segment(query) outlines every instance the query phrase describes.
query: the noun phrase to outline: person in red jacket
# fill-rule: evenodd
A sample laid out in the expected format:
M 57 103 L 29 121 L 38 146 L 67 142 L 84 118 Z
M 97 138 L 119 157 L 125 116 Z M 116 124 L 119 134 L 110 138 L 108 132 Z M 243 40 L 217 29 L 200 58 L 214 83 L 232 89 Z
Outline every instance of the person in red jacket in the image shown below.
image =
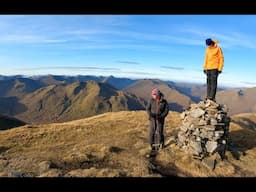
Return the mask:
M 162 94 L 159 89 L 155 88 L 154 88 L 151 93 L 152 98 L 150 99 L 146 108 L 150 122 L 150 129 L 149 140 L 151 147 L 152 150 L 157 150 L 164 147 L 164 125 L 165 117 L 168 115 L 169 111 L 169 105 L 168 103 L 164 98 L 163 92 Z M 158 134 L 158 138 L 155 138 L 156 134 Z M 157 141 L 155 140 L 158 139 Z
M 218 42 L 217 40 L 213 40 L 209 38 L 210 39 L 206 39 L 206 44 L 207 46 L 205 56 L 204 67 L 203 65 L 204 72 L 207 76 L 207 95 L 206 99 L 209 99 L 215 101 L 215 97 L 217 89 L 217 81 L 218 75 L 222 72 L 224 63 L 224 58 L 222 50 L 217 44 Z

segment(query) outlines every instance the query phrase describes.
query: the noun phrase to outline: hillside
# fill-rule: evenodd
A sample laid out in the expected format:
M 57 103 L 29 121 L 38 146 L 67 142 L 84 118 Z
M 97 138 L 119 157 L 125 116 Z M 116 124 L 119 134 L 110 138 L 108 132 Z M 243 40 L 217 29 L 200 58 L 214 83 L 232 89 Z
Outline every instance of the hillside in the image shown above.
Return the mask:
M 145 80 L 139 80 L 135 83 L 129 86 L 128 88 L 124 89 L 127 92 L 131 93 L 148 101 L 151 96 L 151 90 L 156 87 L 163 93 L 165 98 L 168 102 L 170 106 L 171 110 L 180 112 L 187 108 L 192 102 L 190 98 L 187 96 L 179 92 L 175 89 L 168 86 L 168 84 L 162 81 L 158 80 L 153 80 L 147 79 Z
M 234 90 L 227 90 L 218 92 L 216 96 L 216 101 L 217 99 L 218 103 L 225 104 L 229 107 L 229 114 L 234 115 L 232 114 L 248 113 L 252 113 L 256 112 L 256 96 L 255 98 L 256 92 L 256 88 L 244 88 L 246 89 Z
M 243 114 L 232 117 L 230 136 L 234 145 L 238 150 L 236 153 L 227 151 L 227 160 L 218 162 L 217 166 L 214 171 L 208 169 L 198 160 L 193 159 L 177 147 L 174 143 L 173 137 L 177 134 L 177 128 L 180 123 L 180 114 L 176 112 L 170 112 L 166 120 L 165 130 L 167 147 L 159 152 L 155 159 L 148 159 L 145 156 L 148 151 L 148 132 L 149 122 L 145 111 L 123 111 L 121 112 L 111 112 L 88 118 L 70 122 L 41 125 L 28 125 L 14 129 L 4 131 L 0 131 L 0 175 L 12 177 L 128 177 L 155 177 L 168 176 L 191 177 L 256 177 L 256 171 L 255 163 L 256 155 L 256 141 L 255 143 L 256 131 L 254 130 L 256 123 L 256 114 Z
M 0 75 L 0 80 L 5 80 L 6 78 L 6 76 Z
M 12 78 L 14 79 L 1 80 L 0 83 L 0 97 L 12 97 L 21 98 L 25 96 L 25 95 L 34 91 L 44 86 L 43 84 L 38 81 L 27 78 Z
M 0 97 L 0 114 L 1 114 L 9 116 L 15 116 L 15 115 L 23 112 L 27 110 L 27 108 L 24 104 L 20 103 L 18 98 L 16 97 Z
M 189 83 L 180 83 L 169 81 L 162 81 L 155 79 L 134 80 L 127 78 L 118 78 L 111 76 L 108 77 L 83 75 L 73 76 L 56 75 L 34 76 L 26 78 L 19 75 L 15 76 L 1 76 L 0 85 L 0 114 L 11 116 L 23 119 L 24 121 L 41 123 L 46 122 L 62 122 L 66 120 L 72 120 L 87 117 L 109 111 L 119 111 L 105 106 L 112 105 L 111 102 L 95 93 L 96 103 L 91 99 L 88 106 L 95 105 L 90 113 L 79 110 L 75 110 L 68 114 L 67 109 L 71 102 L 77 103 L 76 95 L 71 98 L 67 98 L 66 89 L 73 89 L 71 84 L 79 82 L 83 84 L 84 82 L 92 80 L 101 84 L 109 84 L 108 87 L 115 89 L 114 93 L 113 98 L 120 94 L 118 97 L 126 97 L 130 99 L 115 99 L 114 106 L 120 105 L 120 110 L 141 109 L 146 103 L 150 97 L 150 91 L 155 87 L 159 88 L 164 94 L 169 104 L 171 110 L 180 112 L 187 108 L 190 103 L 197 102 L 205 99 L 206 91 L 206 86 L 204 85 Z M 233 89 L 219 88 L 217 94 L 216 98 L 219 103 L 227 105 L 230 109 L 229 114 L 232 115 L 242 113 L 249 113 L 256 112 L 256 100 L 254 96 L 256 92 L 256 88 Z M 44 114 L 40 107 L 42 102 L 50 109 L 50 113 Z M 139 107 L 123 107 L 125 102 Z M 96 105 L 103 105 L 104 110 L 97 109 Z M 97 104 L 103 98 L 105 104 Z M 54 105 L 57 100 L 58 107 L 55 110 Z M 43 114 L 44 120 L 38 121 Z M 85 97 L 86 95 L 79 94 L 78 97 Z M 117 104 L 119 100 L 123 104 Z M 85 107 L 85 111 L 88 111 L 88 107 Z M 52 93 L 50 89 L 55 89 Z M 62 93 L 57 93 L 60 89 Z M 47 103 L 46 100 L 52 100 Z M 110 94 L 106 97 L 110 98 Z M 49 95 L 44 97 L 44 94 Z M 79 101 L 83 103 L 80 98 Z M 74 102 L 72 98 L 76 100 Z M 133 101 L 135 98 L 136 102 Z
M 204 98 L 206 94 L 206 85 L 202 84 L 191 83 L 187 83 L 167 81 L 167 83 L 171 88 L 175 89 L 181 93 L 189 97 L 192 101 L 197 103 L 198 102 Z
M 0 130 L 4 130 L 13 128 L 25 125 L 26 123 L 17 119 L 2 115 L 0 115 Z
M 85 82 L 77 82 L 70 84 L 65 84 L 51 85 L 40 89 L 28 95 L 19 101 L 22 105 L 26 106 L 26 110 L 16 115 L 16 117 L 30 123 L 38 123 L 61 122 L 83 118 L 106 112 L 115 111 L 144 109 L 144 101 L 140 99 L 133 95 L 119 91 L 107 84 L 93 81 L 89 81 Z
M 175 89 L 181 93 L 187 96 L 193 101 L 196 103 L 200 101 L 200 100 L 204 100 L 206 97 L 207 91 L 207 87 L 205 83 L 204 84 L 198 83 L 182 82 L 178 82 L 166 81 L 171 88 Z M 232 88 L 224 87 L 218 87 L 217 92 L 229 89 L 231 89 Z

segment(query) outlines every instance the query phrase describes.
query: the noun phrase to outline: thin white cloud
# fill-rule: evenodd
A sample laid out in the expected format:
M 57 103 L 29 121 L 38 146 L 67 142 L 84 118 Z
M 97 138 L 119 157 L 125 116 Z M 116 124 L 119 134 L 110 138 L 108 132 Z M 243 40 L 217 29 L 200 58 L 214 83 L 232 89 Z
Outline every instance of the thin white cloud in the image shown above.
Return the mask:
M 83 44 L 71 46 L 72 45 L 64 46 L 63 44 L 62 48 L 65 48 L 75 50 L 85 50 L 90 49 L 88 50 L 99 49 L 123 49 L 140 50 L 144 50 L 154 52 L 161 52 L 170 53 L 174 53 L 175 50 L 174 50 L 168 46 L 146 45 L 142 43 L 140 44 L 123 43 L 121 44 L 113 44 L 109 43 L 105 44 L 100 44 L 93 43 L 95 44 Z
M 256 87 L 256 84 L 250 84 L 242 82 L 234 81 L 223 81 L 220 83 L 218 83 L 222 86 L 226 86 L 235 88 L 240 87 L 244 87 L 248 88 L 252 87 Z
M 253 86 L 256 86 L 256 82 L 239 82 L 241 83 Z
M 101 28 L 101 30 L 99 29 L 88 29 L 84 30 L 78 29 L 77 30 L 67 31 L 62 33 L 69 35 L 75 35 L 79 36 L 92 35 L 102 34 L 103 32 Z
M 25 71 L 42 70 L 60 70 L 58 69 L 65 70 L 96 70 L 113 71 L 120 71 L 120 69 L 118 68 L 113 68 L 97 67 L 79 67 L 65 66 L 49 67 L 51 66 L 47 67 L 43 67 L 27 68 L 18 68 L 15 70 Z
M 165 66 L 160 66 L 160 68 L 168 69 L 175 70 L 184 70 L 184 68 L 183 67 L 179 67 Z
M 96 25 L 103 26 L 119 26 L 117 27 L 123 26 L 127 26 L 131 25 L 131 17 L 128 15 L 129 16 L 123 15 L 90 15 L 88 16 L 84 16 L 85 19 L 90 21 L 90 23 L 92 23 Z
M 196 39 L 200 38 L 201 40 L 201 42 L 207 38 L 211 38 L 219 40 L 220 44 L 221 42 L 222 47 L 229 48 L 237 46 L 242 47 L 248 48 L 252 48 L 252 49 L 256 48 L 256 39 L 253 37 L 248 36 L 250 35 L 245 35 L 244 33 L 232 31 L 225 31 L 221 33 L 209 31 L 201 27 L 195 28 L 197 27 L 192 27 L 194 28 L 184 28 L 182 32 L 190 34 L 191 38 Z
M 121 73 L 125 74 L 129 74 L 142 75 L 158 75 L 155 73 L 145 72 L 131 71 L 122 71 Z
M 118 63 L 126 64 L 139 65 L 140 63 L 132 61 L 115 61 Z
M 57 36 L 60 34 L 64 36 L 64 39 L 59 37 L 55 41 L 55 38 L 45 37 L 41 38 L 39 28 L 38 26 L 28 26 L 27 30 L 23 30 L 23 34 L 4 34 L 4 31 L 0 35 L 0 41 L 3 42 L 3 41 L 8 42 L 8 41 L 12 42 L 17 41 L 15 42 L 34 43 L 43 43 L 48 42 L 52 43 L 63 42 L 67 42 L 67 39 L 72 42 L 77 40 L 111 42 L 119 43 L 121 44 L 126 41 L 134 41 L 139 42 L 144 41 L 153 42 L 151 41 L 166 43 L 172 43 L 190 45 L 202 45 L 202 42 L 200 38 L 194 38 L 188 37 L 181 35 L 175 35 L 167 33 L 156 33 L 148 31 L 139 31 L 123 30 L 117 29 L 111 24 L 115 23 L 114 26 L 121 24 L 125 20 L 129 22 L 129 17 L 93 17 L 96 22 L 89 27 L 85 27 L 86 25 L 81 27 L 77 27 L 71 30 L 60 31 L 59 29 L 54 29 L 52 25 L 47 27 L 47 29 L 43 29 L 42 32 L 49 31 Z M 11 30 L 14 31 L 19 31 L 19 27 L 13 27 L 18 30 Z M 102 26 L 101 23 L 106 23 Z M 121 40 L 118 38 L 122 38 Z
M 197 39 L 186 38 L 182 36 L 175 36 L 171 34 L 167 34 L 163 33 L 164 34 L 159 34 L 147 32 L 140 32 L 125 30 L 111 30 L 105 29 L 107 30 L 102 29 L 98 29 L 92 30 L 94 29 L 87 30 L 89 29 L 84 30 L 79 30 L 65 32 L 68 34 L 75 35 L 79 38 L 91 37 L 92 38 L 93 36 L 108 35 L 116 36 L 126 38 L 131 38 L 131 40 L 144 41 L 152 41 L 168 43 L 175 43 L 189 45 L 202 45 L 202 43 L 201 39 L 197 38 Z
M 39 42 L 43 43 L 64 43 L 68 42 L 68 40 L 60 39 L 44 39 L 40 41 L 38 42 L 41 43 Z
M 222 46 L 227 48 L 237 46 L 249 48 L 256 48 L 256 40 L 255 38 L 236 31 L 232 29 L 223 29 L 223 32 L 222 32 L 211 31 L 205 27 L 201 27 L 192 25 L 176 25 L 171 31 L 163 30 L 162 32 L 144 31 L 136 31 L 129 29 L 116 29 L 121 26 L 131 26 L 136 27 L 137 23 L 133 23 L 133 17 L 122 15 L 115 16 L 109 15 L 89 16 L 80 16 L 76 15 L 71 17 L 65 16 L 17 16 L 0 16 L 0 42 L 7 42 L 38 43 L 62 43 L 79 40 L 92 41 L 113 42 L 121 44 L 126 41 L 138 41 L 136 42 L 147 41 L 150 43 L 152 41 L 173 44 L 191 45 L 200 46 L 204 45 L 203 39 L 210 37 L 216 38 L 220 40 Z M 47 32 L 51 32 L 48 34 L 55 34 L 55 37 L 40 37 L 40 34 L 47 34 Z M 65 20 L 69 23 L 73 21 L 74 23 L 79 22 L 83 24 L 71 26 L 66 25 Z M 22 31 L 18 34 L 14 34 L 13 31 Z M 20 22 L 25 25 L 16 25 Z M 122 40 L 117 39 L 122 37 Z M 40 21 L 36 23 L 37 19 Z M 10 28 L 5 26 L 12 26 Z
M 67 40 L 61 39 L 50 39 L 50 38 L 38 35 L 4 35 L 0 36 L 0 42 L 4 42 L 21 43 L 63 43 L 67 42 Z

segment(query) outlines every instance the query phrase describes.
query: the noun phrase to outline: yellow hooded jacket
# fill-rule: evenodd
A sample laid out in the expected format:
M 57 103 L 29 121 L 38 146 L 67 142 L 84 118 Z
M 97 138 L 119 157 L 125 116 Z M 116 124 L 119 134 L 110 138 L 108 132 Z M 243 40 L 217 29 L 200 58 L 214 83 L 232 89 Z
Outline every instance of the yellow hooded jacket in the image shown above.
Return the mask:
M 206 50 L 204 65 L 204 70 L 217 69 L 218 71 L 222 71 L 224 63 L 224 58 L 222 50 L 217 44 L 218 42 L 217 40 L 213 40 L 215 44 L 214 45 L 214 46 L 207 47 Z

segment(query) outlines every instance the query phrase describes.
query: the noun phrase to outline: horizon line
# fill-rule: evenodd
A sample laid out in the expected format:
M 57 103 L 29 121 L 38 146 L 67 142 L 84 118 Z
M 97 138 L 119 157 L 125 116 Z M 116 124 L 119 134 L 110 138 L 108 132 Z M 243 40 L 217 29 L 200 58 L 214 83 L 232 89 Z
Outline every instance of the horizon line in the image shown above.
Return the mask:
M 24 78 L 36 77 L 51 76 L 63 76 L 68 77 L 87 76 L 100 77 L 104 77 L 125 78 L 135 80 L 158 80 L 166 82 L 170 81 L 171 82 L 178 83 L 197 84 L 202 85 L 206 85 L 206 82 L 196 81 L 191 81 L 172 79 L 153 78 L 143 77 L 132 77 L 124 76 L 106 75 L 95 75 L 91 74 L 89 75 L 85 75 L 81 74 L 73 75 L 61 74 L 63 75 L 57 74 L 48 74 L 30 75 L 21 74 L 5 75 L 1 75 L 0 73 L 0 77 L 11 77 L 20 76 Z M 220 83 L 219 88 L 251 88 L 256 87 L 256 84 L 254 87 L 252 83 L 251 86 L 232 85 L 225 83 Z

